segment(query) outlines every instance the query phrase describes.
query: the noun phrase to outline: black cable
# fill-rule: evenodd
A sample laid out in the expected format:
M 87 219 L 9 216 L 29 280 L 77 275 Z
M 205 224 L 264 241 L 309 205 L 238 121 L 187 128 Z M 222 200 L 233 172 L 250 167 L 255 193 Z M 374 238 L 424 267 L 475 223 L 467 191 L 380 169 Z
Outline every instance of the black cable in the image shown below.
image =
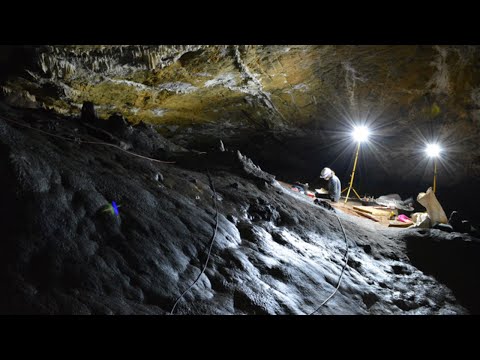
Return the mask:
M 170 312 L 170 315 L 173 315 L 174 310 L 178 303 L 189 290 L 197 283 L 201 276 L 205 271 L 208 264 L 215 238 L 217 233 L 218 225 L 218 211 L 216 191 L 215 190 L 213 181 L 211 178 L 210 174 L 207 169 L 207 174 L 213 193 L 213 197 L 216 214 L 215 212 L 215 226 L 211 241 L 208 252 L 207 258 L 203 267 L 200 273 L 190 286 L 177 298 Z
M 312 315 L 315 313 L 335 295 L 339 288 L 345 270 L 348 264 L 348 258 L 349 248 L 348 241 L 345 230 L 341 221 L 334 209 L 334 213 L 337 218 L 339 222 L 344 235 L 344 237 L 346 244 L 345 263 L 342 269 L 338 282 L 337 286 L 333 293 L 325 300 L 312 312 L 308 315 Z

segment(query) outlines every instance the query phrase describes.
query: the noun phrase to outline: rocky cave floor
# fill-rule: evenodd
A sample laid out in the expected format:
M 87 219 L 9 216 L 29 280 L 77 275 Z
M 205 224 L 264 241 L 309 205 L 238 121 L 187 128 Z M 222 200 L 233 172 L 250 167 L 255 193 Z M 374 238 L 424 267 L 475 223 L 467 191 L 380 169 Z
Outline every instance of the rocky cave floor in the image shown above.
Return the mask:
M 0 218 L 2 233 L 0 244 L 0 314 L 169 314 L 177 298 L 199 274 L 205 262 L 215 226 L 216 212 L 209 172 L 215 189 L 218 209 L 218 229 L 206 270 L 194 287 L 179 302 L 174 314 L 310 314 L 334 291 L 344 264 L 346 246 L 341 227 L 335 214 L 278 185 L 273 176 L 264 172 L 236 151 L 198 153 L 173 144 L 148 125 L 129 126 L 120 118 L 86 124 L 77 118 L 62 118 L 43 110 L 16 110 L 0 104 Z M 381 228 L 369 221 L 338 213 L 348 238 L 349 260 L 338 292 L 315 314 L 462 314 L 479 313 L 479 239 L 464 234 L 443 232 L 439 230 L 405 230 Z M 176 163 L 160 163 L 137 157 L 115 148 L 81 141 L 107 142 L 141 155 Z M 10 120 L 71 139 L 62 139 L 15 124 Z M 106 209 L 113 200 L 119 205 L 118 217 Z

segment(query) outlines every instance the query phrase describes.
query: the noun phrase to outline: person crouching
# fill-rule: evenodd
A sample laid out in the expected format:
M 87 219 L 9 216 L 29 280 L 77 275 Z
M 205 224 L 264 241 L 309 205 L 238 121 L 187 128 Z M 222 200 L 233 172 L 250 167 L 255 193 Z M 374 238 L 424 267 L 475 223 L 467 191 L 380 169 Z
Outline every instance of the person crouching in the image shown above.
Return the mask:
M 328 184 L 327 188 L 329 193 L 324 195 L 324 196 L 316 194 L 317 197 L 324 197 L 329 199 L 333 202 L 338 202 L 340 198 L 341 192 L 341 183 L 338 177 L 336 176 L 334 171 L 327 167 L 326 167 L 321 171 L 320 178 L 327 180 Z

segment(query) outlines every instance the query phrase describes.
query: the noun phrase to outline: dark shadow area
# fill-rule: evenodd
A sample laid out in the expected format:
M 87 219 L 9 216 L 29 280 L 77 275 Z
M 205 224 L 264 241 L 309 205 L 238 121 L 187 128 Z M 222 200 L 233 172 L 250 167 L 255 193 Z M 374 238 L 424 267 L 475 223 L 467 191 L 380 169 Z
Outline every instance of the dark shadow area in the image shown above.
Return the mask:
M 455 233 L 447 234 L 438 230 L 419 230 L 409 234 L 404 237 L 407 242 L 407 253 L 413 265 L 426 273 L 431 275 L 451 288 L 460 303 L 467 307 L 473 314 L 480 314 L 480 263 L 478 260 L 480 257 L 480 240 Z
M 17 302 L 15 297 L 19 295 L 14 290 L 14 282 L 18 278 L 16 274 L 19 269 L 17 269 L 14 261 L 17 257 L 18 249 L 19 244 L 26 238 L 29 227 L 28 220 L 28 210 L 24 201 L 18 194 L 19 189 L 16 185 L 17 180 L 10 165 L 9 157 L 10 153 L 8 147 L 0 142 L 0 184 L 0 222 L 2 249 L 0 253 L 0 280 L 2 290 L 0 292 L 0 307 L 5 312 L 22 312 L 21 308 L 17 306 L 22 302 Z
M 37 65 L 33 63 L 33 61 L 35 50 L 32 46 L 23 46 L 19 45 L 15 46 L 0 46 L 0 83 L 1 83 L 10 77 L 13 77 L 17 75 L 23 76 L 27 76 L 27 73 L 25 71 L 26 68 L 32 68 L 36 69 Z

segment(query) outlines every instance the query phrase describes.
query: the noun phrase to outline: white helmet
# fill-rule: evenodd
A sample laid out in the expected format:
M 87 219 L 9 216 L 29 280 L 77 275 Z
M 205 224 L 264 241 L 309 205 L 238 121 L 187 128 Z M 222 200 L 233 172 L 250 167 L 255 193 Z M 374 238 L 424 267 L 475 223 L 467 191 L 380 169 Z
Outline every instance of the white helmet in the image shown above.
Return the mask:
M 323 179 L 327 179 L 329 178 L 333 175 L 333 171 L 330 168 L 326 167 L 321 171 L 320 177 Z

